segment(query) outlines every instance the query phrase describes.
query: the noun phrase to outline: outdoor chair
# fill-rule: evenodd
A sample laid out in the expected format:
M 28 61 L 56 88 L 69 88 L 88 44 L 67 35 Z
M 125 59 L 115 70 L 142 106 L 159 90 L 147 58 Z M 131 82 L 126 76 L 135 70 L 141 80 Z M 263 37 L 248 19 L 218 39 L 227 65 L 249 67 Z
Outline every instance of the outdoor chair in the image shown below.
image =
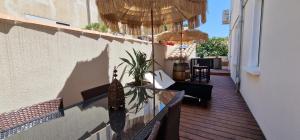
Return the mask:
M 197 77 L 200 83 L 201 82 L 203 78 L 204 79 L 205 79 L 207 83 L 210 81 L 210 68 L 207 66 L 202 66 L 196 65 L 195 67 L 195 64 L 192 68 L 192 72 L 190 73 L 193 73 L 191 77 L 191 81 L 194 81 Z
M 91 89 L 86 90 L 81 92 L 82 97 L 84 101 L 88 100 L 92 98 L 94 98 L 100 95 L 105 94 L 108 92 L 108 87 L 109 89 L 110 84 L 104 84 L 106 85 L 102 85 Z
M 200 101 L 206 102 L 210 100 L 211 100 L 211 94 L 213 86 L 211 85 L 198 83 L 188 82 L 176 82 L 167 88 L 167 89 L 172 90 L 179 90 L 177 91 L 184 90 L 185 92 L 185 94 L 196 98 L 202 100 Z
M 213 86 L 208 84 L 198 83 L 193 82 L 183 81 L 176 82 L 172 79 L 164 72 L 162 70 L 159 70 L 155 71 L 155 88 L 160 89 L 165 89 L 181 91 L 183 90 L 185 91 L 185 95 L 188 95 L 193 97 L 199 100 L 200 99 L 202 100 L 200 101 L 206 102 L 210 100 L 211 98 L 211 94 Z M 149 73 L 145 75 L 146 80 L 152 83 L 152 77 L 153 77 L 151 73 Z
M 149 136 L 148 136 L 147 140 L 156 140 L 158 135 L 161 124 L 160 121 L 156 121 Z
M 210 80 L 210 69 L 213 68 L 213 59 L 206 59 L 198 58 L 194 58 L 190 60 L 191 74 L 191 81 L 193 81 L 197 78 L 198 78 L 200 83 L 202 79 L 206 79 L 207 84 Z
M 184 91 L 183 91 L 179 93 L 178 93 L 168 106 L 168 111 L 167 115 L 163 118 L 162 125 L 162 126 L 159 132 L 159 139 L 162 140 L 179 140 L 179 130 L 180 120 L 181 104 L 184 97 Z

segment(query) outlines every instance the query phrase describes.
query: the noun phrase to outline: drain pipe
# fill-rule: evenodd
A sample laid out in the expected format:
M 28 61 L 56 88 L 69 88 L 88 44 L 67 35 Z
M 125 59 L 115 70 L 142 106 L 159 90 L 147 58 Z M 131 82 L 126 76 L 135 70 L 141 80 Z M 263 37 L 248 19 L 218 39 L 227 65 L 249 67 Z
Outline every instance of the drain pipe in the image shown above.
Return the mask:
M 240 22 L 239 20 L 240 24 L 240 33 L 239 35 L 240 37 L 238 49 L 237 60 L 236 75 L 235 74 L 236 78 L 236 83 L 235 81 L 236 87 L 236 92 L 239 92 L 240 88 L 241 78 L 241 67 L 242 51 L 243 39 L 244 27 L 243 29 L 244 25 L 244 9 L 246 4 L 245 3 L 244 5 L 244 0 L 240 0 Z M 246 3 L 249 1 L 247 0 L 245 2 Z

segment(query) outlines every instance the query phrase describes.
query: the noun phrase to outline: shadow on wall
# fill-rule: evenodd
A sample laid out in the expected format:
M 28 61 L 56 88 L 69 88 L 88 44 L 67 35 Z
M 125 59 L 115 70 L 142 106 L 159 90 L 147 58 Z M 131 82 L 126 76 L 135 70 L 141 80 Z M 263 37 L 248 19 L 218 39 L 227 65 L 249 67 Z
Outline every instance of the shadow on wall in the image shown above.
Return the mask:
M 109 83 L 109 62 L 108 49 L 109 45 L 107 43 L 105 50 L 97 57 L 89 61 L 82 62 L 78 62 L 75 67 L 71 74 L 67 80 L 62 90 L 57 97 L 61 97 L 63 98 L 64 106 L 69 106 L 79 102 L 83 100 L 81 94 L 82 91 L 96 87 L 100 85 L 106 84 Z
M 0 22 L 0 32 L 5 33 L 3 34 L 8 34 L 14 25 L 12 24 L 5 24 Z
M 38 32 L 42 32 L 47 33 L 51 35 L 53 35 L 58 32 L 58 29 L 55 27 L 49 26 L 45 26 L 36 24 L 26 23 L 21 23 L 17 25 L 23 27 L 25 27 L 23 28 L 34 30 Z
M 154 58 L 155 56 L 155 61 L 159 64 L 155 64 L 155 70 L 162 69 L 164 70 L 165 68 L 165 61 L 166 47 L 160 44 L 155 44 L 154 47 L 155 47 L 154 51 L 155 55 Z

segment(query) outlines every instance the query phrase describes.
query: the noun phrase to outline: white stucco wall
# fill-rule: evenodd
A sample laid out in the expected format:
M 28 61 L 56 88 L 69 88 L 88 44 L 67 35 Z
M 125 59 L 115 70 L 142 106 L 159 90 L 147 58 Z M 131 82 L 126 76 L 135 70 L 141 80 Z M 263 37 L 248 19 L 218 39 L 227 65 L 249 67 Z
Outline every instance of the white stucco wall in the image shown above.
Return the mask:
M 67 23 L 71 25 L 71 26 L 80 27 L 85 27 L 88 23 L 88 18 L 87 5 L 89 1 L 91 17 L 91 22 L 98 22 L 99 20 L 98 12 L 95 0 L 39 0 L 0 0 L 0 13 L 11 15 L 24 18 L 26 14 L 37 16 Z
M 241 86 L 240 90 L 250 109 L 260 126 L 267 139 L 274 140 L 298 140 L 300 136 L 300 108 L 299 110 L 300 102 L 299 103 L 300 95 L 299 83 L 300 75 L 300 66 L 298 60 L 300 49 L 300 43 L 298 38 L 300 31 L 299 24 L 300 26 L 299 9 L 300 1 L 294 0 L 288 0 L 283 2 L 282 0 L 264 0 L 264 4 L 261 41 L 260 60 L 260 76 L 253 76 L 245 71 L 249 58 L 251 35 L 250 37 L 252 31 L 250 25 L 252 18 L 251 11 L 253 4 L 253 0 L 248 0 L 245 10 L 244 32 L 243 36 L 241 72 Z M 236 4 L 238 0 L 233 0 Z
M 230 62 L 229 65 L 231 73 L 231 77 L 235 83 L 237 79 L 236 78 L 237 70 L 236 72 L 237 62 L 237 53 L 240 45 L 239 44 L 238 37 L 239 39 L 240 26 L 240 22 L 241 18 L 240 13 L 240 1 L 238 0 L 231 0 L 231 17 L 230 32 L 229 36 L 230 50 L 229 58 Z
M 151 50 L 151 44 L 146 42 L 116 37 L 109 35 L 104 35 L 90 34 L 82 35 L 82 32 L 74 30 L 62 29 L 59 31 L 55 28 L 44 26 L 35 25 L 28 23 L 21 23 L 14 25 L 4 20 L 0 20 L 0 95 L 0 113 L 6 112 L 12 110 L 49 100 L 59 97 L 63 97 L 65 106 L 73 104 L 82 100 L 81 92 L 88 89 L 109 83 L 112 78 L 113 67 L 121 63 L 119 57 L 128 57 L 124 50 L 132 51 L 132 48 L 146 52 L 150 58 Z M 164 56 L 161 52 L 159 47 L 156 48 L 156 60 L 163 65 Z M 133 80 L 125 75 L 123 83 Z M 118 71 L 120 76 L 123 68 L 123 67 Z

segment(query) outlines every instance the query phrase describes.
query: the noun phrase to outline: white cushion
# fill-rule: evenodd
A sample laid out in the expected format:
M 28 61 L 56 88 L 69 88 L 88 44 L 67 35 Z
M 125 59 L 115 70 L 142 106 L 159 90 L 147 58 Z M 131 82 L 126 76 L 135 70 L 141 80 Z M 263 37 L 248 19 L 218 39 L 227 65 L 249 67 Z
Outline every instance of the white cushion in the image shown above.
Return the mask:
M 155 70 L 155 88 L 158 89 L 165 89 L 174 84 L 176 82 L 173 79 L 168 76 L 165 72 L 161 70 L 157 70 L 156 72 Z M 153 75 L 152 73 L 148 73 L 146 74 L 145 75 L 145 79 L 152 84 L 153 84 Z

